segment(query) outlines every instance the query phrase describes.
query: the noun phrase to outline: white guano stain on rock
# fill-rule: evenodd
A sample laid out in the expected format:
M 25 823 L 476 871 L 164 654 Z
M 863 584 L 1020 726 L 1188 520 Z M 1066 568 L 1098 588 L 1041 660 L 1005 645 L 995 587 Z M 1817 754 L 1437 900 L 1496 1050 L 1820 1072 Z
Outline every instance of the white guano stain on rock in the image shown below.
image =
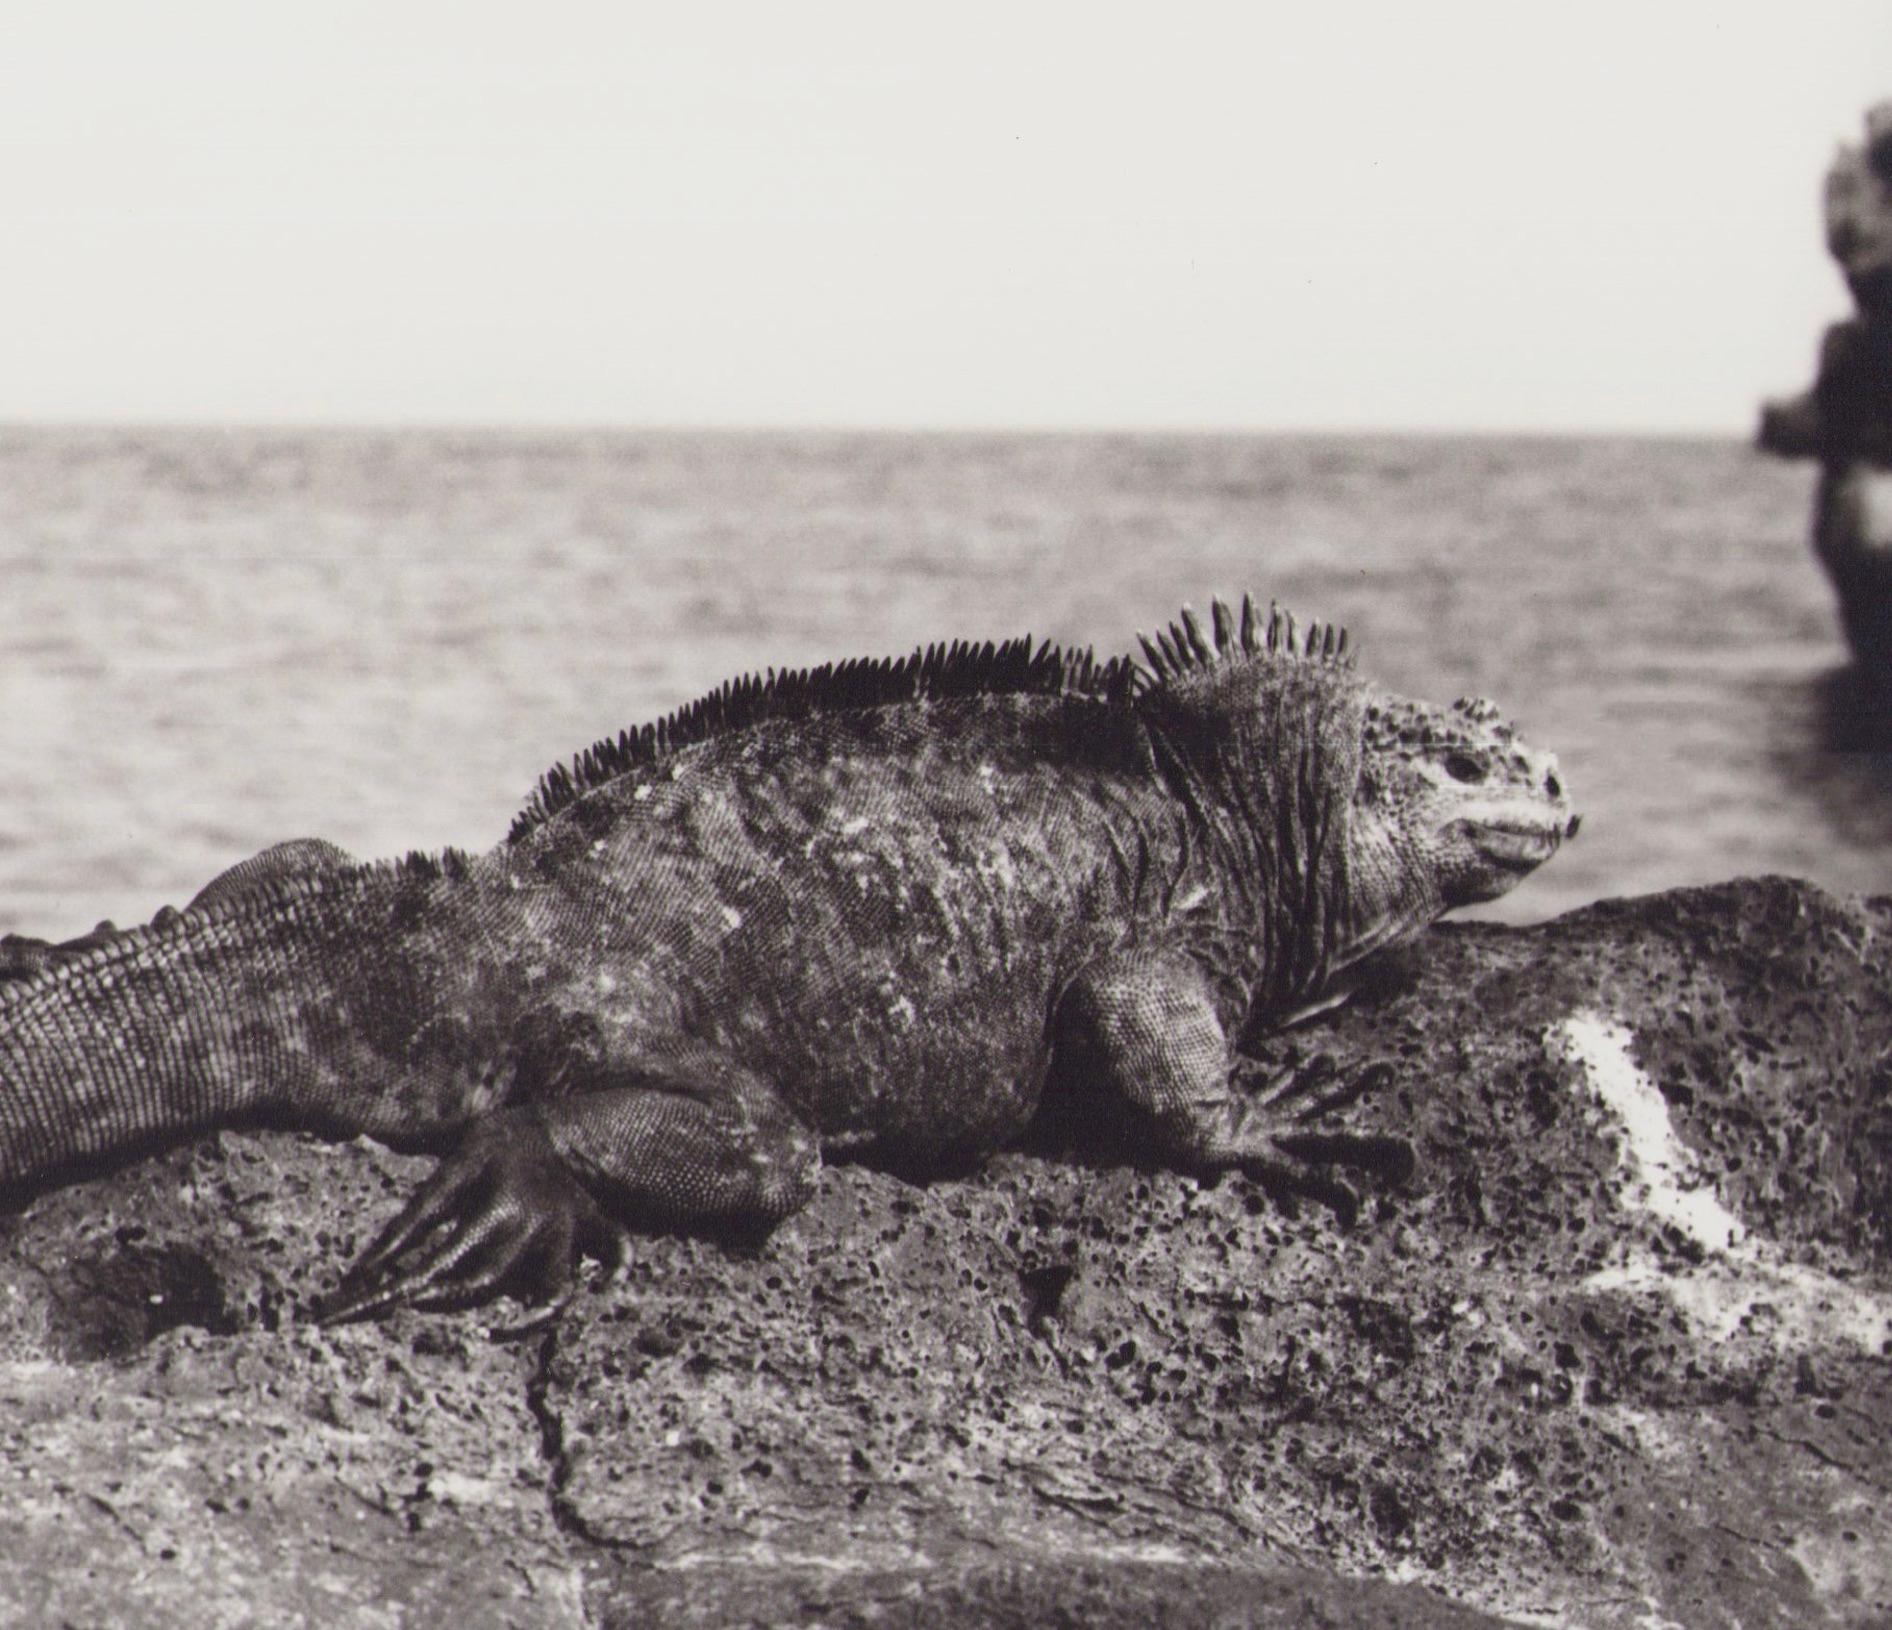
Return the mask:
M 1724 1253 L 1743 1239 L 1744 1228 L 1700 1172 L 1691 1151 L 1674 1134 L 1665 1098 L 1631 1057 L 1632 1036 L 1626 1028 L 1586 1013 L 1569 1017 L 1553 1029 L 1552 1038 L 1566 1060 L 1576 1063 L 1625 1134 L 1624 1160 L 1637 1183 L 1629 1203 L 1674 1227 L 1706 1251 Z
M 1621 1132 L 1622 1205 L 1680 1233 L 1704 1253 L 1699 1264 L 1656 1255 L 1645 1246 L 1632 1243 L 1621 1262 L 1585 1276 L 1583 1290 L 1652 1292 L 1665 1295 L 1701 1334 L 1724 1341 L 1742 1330 L 1783 1350 L 1843 1344 L 1877 1354 L 1892 1344 L 1892 1298 L 1782 1257 L 1767 1241 L 1755 1240 L 1722 1199 L 1687 1146 L 1675 1135 L 1663 1094 L 1632 1057 L 1633 1036 L 1625 1026 L 1593 1013 L 1579 1012 L 1550 1027 L 1544 1041 L 1553 1056 L 1574 1066 Z

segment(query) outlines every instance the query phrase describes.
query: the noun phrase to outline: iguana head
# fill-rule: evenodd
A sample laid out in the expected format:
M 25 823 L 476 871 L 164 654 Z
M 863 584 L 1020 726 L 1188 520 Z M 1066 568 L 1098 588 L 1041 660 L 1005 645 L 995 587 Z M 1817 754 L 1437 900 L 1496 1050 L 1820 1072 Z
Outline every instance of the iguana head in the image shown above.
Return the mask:
M 1314 961 L 1302 973 L 1335 972 L 1382 946 L 1411 936 L 1448 909 L 1497 898 L 1552 855 L 1579 826 L 1554 757 L 1526 747 L 1490 701 L 1465 698 L 1445 708 L 1400 697 L 1367 682 L 1354 671 L 1343 630 L 1314 623 L 1304 630 L 1276 607 L 1263 618 L 1246 598 L 1238 616 L 1216 601 L 1211 633 L 1188 611 L 1164 634 L 1142 641 L 1152 680 L 1147 701 L 1180 726 L 1170 733 L 1245 808 L 1271 870 L 1306 875 L 1306 891 L 1273 889 L 1285 914 L 1274 937 L 1279 944 L 1322 902 Z
M 1359 933 L 1375 943 L 1418 926 L 1448 909 L 1498 898 L 1555 853 L 1579 825 L 1554 756 L 1525 746 L 1491 701 L 1466 697 L 1442 708 L 1369 687 L 1365 695 L 1359 776 L 1353 798 L 1349 852 L 1353 917 Z

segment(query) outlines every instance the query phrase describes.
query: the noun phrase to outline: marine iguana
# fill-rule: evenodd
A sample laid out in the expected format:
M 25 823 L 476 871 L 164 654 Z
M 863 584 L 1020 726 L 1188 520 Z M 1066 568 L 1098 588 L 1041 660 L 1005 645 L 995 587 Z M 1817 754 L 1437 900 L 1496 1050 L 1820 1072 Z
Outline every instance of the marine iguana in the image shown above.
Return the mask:
M 1554 759 L 1525 747 L 1488 701 L 1434 708 L 1378 690 L 1354 671 L 1344 633 L 1244 602 L 1142 640 L 1147 665 L 1018 640 L 746 678 L 549 772 L 505 841 L 492 850 L 357 865 L 329 844 L 285 844 L 222 876 L 183 911 L 60 947 L 16 940 L 0 997 L 0 1186 L 27 1195 L 86 1166 L 214 1127 L 257 1122 L 447 1149 L 437 1168 L 344 1279 L 327 1317 L 358 1317 L 393 1305 L 460 1306 L 521 1285 L 562 1292 L 579 1251 L 616 1256 L 624 1223 L 766 1231 L 809 1198 L 823 1155 L 862 1151 L 919 1168 L 978 1159 L 1021 1134 L 1052 1075 L 1090 1102 L 1128 1106 L 1155 1158 L 1203 1172 L 1233 1167 L 1343 1203 L 1351 1191 L 1316 1176 L 1279 1111 L 1232 1084 L 1235 1043 L 1251 1023 L 1280 1023 L 1327 1001 L 1368 954 L 1415 935 L 1447 908 L 1501 895 L 1577 830 Z

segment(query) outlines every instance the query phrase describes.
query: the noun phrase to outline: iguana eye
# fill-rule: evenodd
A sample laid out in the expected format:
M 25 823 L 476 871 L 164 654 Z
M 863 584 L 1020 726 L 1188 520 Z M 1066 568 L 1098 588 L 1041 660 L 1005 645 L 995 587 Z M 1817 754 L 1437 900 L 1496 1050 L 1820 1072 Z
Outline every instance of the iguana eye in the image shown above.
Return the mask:
M 1485 776 L 1484 766 L 1479 760 L 1466 753 L 1451 753 L 1444 759 L 1443 767 L 1449 776 L 1462 783 L 1475 783 L 1483 780 Z

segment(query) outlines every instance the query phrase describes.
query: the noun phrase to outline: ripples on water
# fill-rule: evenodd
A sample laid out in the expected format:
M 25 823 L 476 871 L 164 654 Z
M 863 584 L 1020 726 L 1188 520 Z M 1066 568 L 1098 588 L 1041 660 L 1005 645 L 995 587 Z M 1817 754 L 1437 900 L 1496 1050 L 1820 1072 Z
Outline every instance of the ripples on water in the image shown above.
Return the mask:
M 1117 651 L 1184 602 L 1245 588 L 1353 628 L 1367 672 L 1430 699 L 1486 693 L 1561 758 L 1586 817 L 1582 839 L 1489 914 L 1531 920 L 1594 898 L 1759 871 L 1799 872 L 1840 890 L 1892 890 L 1892 731 L 1853 705 L 1827 589 L 1805 547 L 1811 474 L 1720 441 L 1292 437 L 110 432 L 0 432 L 0 929 L 62 934 L 183 900 L 218 869 L 284 836 L 323 835 L 362 855 L 497 841 L 540 771 L 599 737 L 672 708 L 738 671 L 1025 631 Z

